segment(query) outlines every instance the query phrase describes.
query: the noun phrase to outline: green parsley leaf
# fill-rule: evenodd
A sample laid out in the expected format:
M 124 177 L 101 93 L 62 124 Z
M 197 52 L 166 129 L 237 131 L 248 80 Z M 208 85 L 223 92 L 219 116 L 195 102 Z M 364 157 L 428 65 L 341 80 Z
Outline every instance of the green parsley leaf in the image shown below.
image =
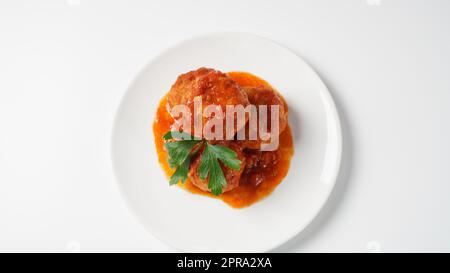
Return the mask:
M 178 184 L 179 180 L 180 182 L 180 179 L 183 184 L 185 183 L 188 176 L 189 167 L 190 163 L 190 157 L 192 156 L 188 156 L 184 162 L 180 165 L 177 168 L 173 175 L 170 177 L 169 184 L 172 185 Z
M 215 195 L 220 195 L 227 184 L 224 174 L 219 161 L 227 167 L 236 170 L 240 170 L 242 162 L 237 157 L 236 152 L 226 146 L 210 144 L 204 140 L 194 137 L 186 133 L 174 132 L 170 131 L 163 136 L 164 140 L 170 141 L 165 143 L 165 147 L 168 152 L 168 162 L 170 167 L 176 169 L 169 182 L 170 186 L 176 184 L 181 180 L 184 184 L 188 176 L 190 162 L 192 155 L 198 152 L 203 145 L 204 147 L 200 161 L 199 167 L 197 171 L 199 176 L 202 180 L 208 179 L 208 189 Z
M 212 162 L 213 158 L 212 154 L 210 152 L 210 144 L 207 144 L 204 149 L 200 160 L 200 164 L 197 171 L 199 176 L 202 180 L 206 180 L 208 176 Z
M 211 191 L 212 194 L 217 196 L 221 194 L 223 189 L 227 186 L 227 182 L 225 178 L 222 170 L 217 159 L 213 159 L 211 162 L 210 167 L 210 171 L 208 187 Z
M 222 192 L 222 190 L 227 184 L 222 168 L 220 166 L 218 159 L 226 166 L 235 170 L 239 170 L 242 162 L 237 158 L 237 154 L 232 150 L 224 146 L 220 145 L 214 145 L 207 143 L 204 149 L 198 170 L 198 173 L 201 179 L 205 180 L 209 175 L 208 187 L 214 195 L 220 195 Z
M 212 151 L 219 160 L 225 165 L 230 168 L 234 170 L 240 170 L 241 165 L 242 161 L 237 158 L 237 156 L 236 152 L 229 148 L 221 145 L 210 145 Z
M 164 145 L 169 155 L 168 159 L 168 163 L 171 168 L 176 168 L 174 173 L 169 180 L 169 184 L 172 185 L 177 184 L 181 180 L 184 184 L 188 176 L 188 174 L 190 163 L 191 155 L 196 153 L 200 147 L 198 144 L 201 143 L 201 140 L 190 135 L 186 133 L 180 132 L 174 132 L 170 131 L 162 137 L 166 140 L 174 140 L 175 137 L 182 139 L 178 141 L 174 141 L 166 142 Z
M 170 167 L 173 168 L 178 166 L 182 164 L 186 159 L 191 152 L 193 147 L 198 143 L 201 141 L 193 140 L 181 140 L 183 141 L 179 141 L 169 142 L 165 143 L 165 147 L 168 152 L 169 156 L 168 161 Z

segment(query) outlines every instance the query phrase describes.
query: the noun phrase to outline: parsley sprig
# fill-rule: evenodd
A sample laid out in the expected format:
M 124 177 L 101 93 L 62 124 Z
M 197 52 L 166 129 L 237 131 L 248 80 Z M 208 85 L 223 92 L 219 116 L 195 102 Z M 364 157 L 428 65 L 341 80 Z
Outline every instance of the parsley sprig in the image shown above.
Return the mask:
M 204 148 L 201 155 L 200 164 L 197 171 L 200 178 L 203 180 L 209 179 L 208 184 L 208 189 L 216 196 L 221 194 L 223 189 L 228 185 L 221 167 L 219 161 L 225 166 L 234 170 L 240 170 L 242 162 L 238 159 L 235 151 L 223 145 L 213 145 L 204 140 L 194 137 L 189 134 L 181 132 L 175 132 L 169 131 L 162 137 L 166 140 L 165 147 L 168 152 L 168 161 L 170 168 L 177 168 L 169 181 L 170 185 L 178 184 L 179 181 L 185 183 L 188 176 L 190 160 L 203 146 Z

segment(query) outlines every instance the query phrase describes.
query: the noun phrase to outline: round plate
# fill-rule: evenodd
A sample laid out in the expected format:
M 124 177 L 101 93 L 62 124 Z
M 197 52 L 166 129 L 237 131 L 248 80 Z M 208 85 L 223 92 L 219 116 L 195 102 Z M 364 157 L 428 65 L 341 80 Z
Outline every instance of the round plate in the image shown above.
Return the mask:
M 326 87 L 319 77 L 302 59 L 283 47 L 269 40 L 257 36 L 240 33 L 218 33 L 184 41 L 159 55 L 143 69 L 132 83 L 122 100 L 116 116 L 112 138 L 112 159 L 115 172 L 121 190 L 131 209 L 146 229 L 159 239 L 180 250 L 193 252 L 202 251 L 227 252 L 260 252 L 270 250 L 286 242 L 307 226 L 318 213 L 330 194 L 339 170 L 341 151 L 341 130 L 336 108 Z M 270 196 L 247 208 L 233 209 L 220 200 L 192 194 L 178 187 L 169 187 L 168 182 L 158 162 L 152 129 L 152 124 L 159 101 L 170 88 L 180 74 L 205 66 L 222 71 L 247 71 L 266 80 L 283 95 L 289 105 L 289 120 L 293 133 L 295 149 L 288 175 Z

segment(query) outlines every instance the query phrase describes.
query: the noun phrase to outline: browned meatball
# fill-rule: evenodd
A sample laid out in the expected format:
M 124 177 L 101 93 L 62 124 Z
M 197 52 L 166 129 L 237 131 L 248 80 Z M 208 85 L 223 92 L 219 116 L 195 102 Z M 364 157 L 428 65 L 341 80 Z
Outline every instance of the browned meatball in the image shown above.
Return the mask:
M 208 105 L 215 105 L 220 106 L 225 118 L 226 112 L 226 105 L 243 105 L 244 107 L 248 105 L 249 101 L 246 94 L 237 83 L 225 74 L 217 70 L 206 68 L 199 68 L 199 69 L 180 75 L 169 91 L 167 99 L 168 99 L 168 106 L 171 108 L 176 105 L 187 105 L 194 115 L 194 98 L 201 95 L 202 101 L 202 107 L 203 111 Z M 203 127 L 206 123 L 210 118 L 203 117 Z M 191 131 L 193 134 L 193 128 L 194 124 L 192 115 L 191 124 Z M 225 119 L 224 120 L 223 128 L 225 133 Z M 235 128 L 234 132 L 235 132 L 242 128 Z M 237 122 L 235 116 L 234 118 L 236 127 Z M 248 117 L 247 117 L 243 124 L 247 121 Z M 226 137 L 224 133 L 223 140 Z
M 242 161 L 240 170 L 234 170 L 227 167 L 220 163 L 224 175 L 227 182 L 227 186 L 223 189 L 222 188 L 222 193 L 233 189 L 239 186 L 239 182 L 243 171 L 246 165 L 246 158 L 242 150 L 241 142 L 231 141 L 221 141 L 216 143 L 227 147 L 233 150 L 237 153 L 237 158 Z M 198 174 L 198 169 L 200 164 L 201 156 L 199 156 L 191 162 L 189 173 L 189 178 L 192 183 L 201 190 L 209 192 L 208 186 L 209 180 L 208 178 L 204 180 L 201 179 Z
M 267 126 L 268 133 L 270 133 L 271 123 L 271 116 L 270 105 L 279 105 L 279 134 L 284 131 L 287 125 L 288 111 L 287 105 L 281 96 L 274 90 L 270 88 L 262 87 L 256 88 L 244 88 L 250 102 L 252 104 L 257 106 L 258 116 L 259 118 L 259 110 L 258 106 L 263 105 L 267 105 L 267 112 L 268 110 L 267 119 L 268 119 Z M 259 129 L 258 132 L 258 140 L 245 140 L 245 147 L 251 149 L 260 149 L 261 143 L 265 143 L 259 138 Z M 246 139 L 248 139 L 249 123 L 247 123 L 246 128 Z M 271 135 L 271 138 L 278 138 L 280 135 Z M 268 143 L 269 141 L 265 141 Z

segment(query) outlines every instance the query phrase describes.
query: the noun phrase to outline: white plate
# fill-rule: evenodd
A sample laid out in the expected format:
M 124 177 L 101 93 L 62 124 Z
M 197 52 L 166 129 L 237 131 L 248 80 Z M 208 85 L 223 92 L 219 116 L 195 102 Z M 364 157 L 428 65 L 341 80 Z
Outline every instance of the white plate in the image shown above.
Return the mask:
M 146 229 L 159 239 L 180 250 L 187 251 L 242 252 L 260 252 L 270 250 L 286 242 L 306 227 L 317 214 L 326 201 L 334 185 L 339 168 L 341 152 L 341 133 L 339 120 L 334 103 L 326 87 L 315 72 L 300 58 L 285 48 L 264 38 L 242 33 L 218 33 L 188 40 L 177 45 L 159 55 L 142 70 L 130 86 L 122 100 L 116 116 L 112 138 L 112 157 L 115 173 L 122 192 L 131 209 Z M 246 71 L 261 77 L 266 80 L 284 96 L 289 106 L 289 121 L 293 131 L 295 150 L 288 175 L 270 196 L 248 208 L 234 209 L 219 200 L 189 193 L 178 187 L 170 187 L 157 159 L 152 129 L 152 124 L 159 101 L 180 74 L 203 66 L 224 71 Z

